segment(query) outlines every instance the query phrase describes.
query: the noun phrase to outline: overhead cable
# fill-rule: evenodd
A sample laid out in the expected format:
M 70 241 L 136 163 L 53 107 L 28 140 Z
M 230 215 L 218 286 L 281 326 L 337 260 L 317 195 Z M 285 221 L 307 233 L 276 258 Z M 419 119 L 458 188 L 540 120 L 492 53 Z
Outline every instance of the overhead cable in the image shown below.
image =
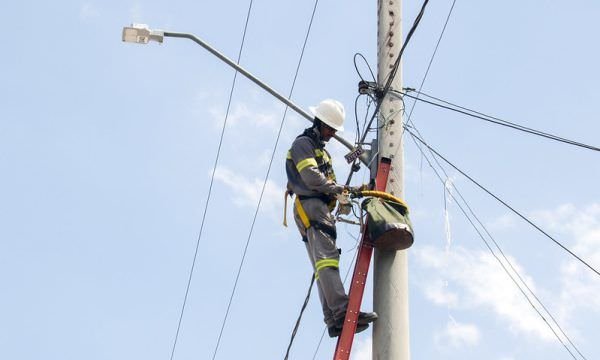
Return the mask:
M 229 313 L 237 287 L 238 282 L 242 271 L 246 256 L 260 208 L 276 152 L 279 142 L 289 106 L 286 106 L 284 113 L 281 120 L 276 139 L 271 156 L 257 205 L 243 252 L 237 272 L 232 291 L 228 303 L 216 345 L 213 354 L 212 359 L 214 360 L 217 354 L 223 333 L 228 317 Z M 291 98 L 302 61 L 316 11 L 319 0 L 316 0 L 312 12 L 306 35 L 303 44 L 293 80 L 288 97 Z
M 422 5 L 419 13 L 415 19 L 411 27 L 396 59 L 393 67 L 386 79 L 385 84 L 377 102 L 376 107 L 372 116 L 359 142 L 364 142 L 368 131 L 374 119 L 378 113 L 381 106 L 382 101 L 388 93 L 390 89 L 391 84 L 397 73 L 402 56 L 406 48 L 418 26 L 421 20 L 429 0 L 425 0 Z
M 600 276 L 600 272 L 597 270 L 584 260 L 542 229 L 531 220 L 522 214 L 503 200 L 493 193 L 455 165 L 434 149 L 421 138 L 416 135 L 411 129 L 410 127 L 405 125 L 405 130 L 416 140 L 426 147 L 438 157 L 464 176 L 485 192 L 503 205 L 529 224 L 564 250 L 599 276 Z
M 488 230 L 487 228 L 475 213 L 456 185 L 452 183 L 452 186 L 467 209 L 495 246 L 501 256 L 523 285 L 547 314 L 557 328 L 581 357 L 585 360 L 587 359 L 573 342 L 560 325 L 556 319 L 519 273 L 508 258 L 498 243 Z M 524 297 L 553 333 L 558 340 L 574 359 L 574 354 L 562 340 L 548 321 L 532 301 L 516 279 L 511 274 L 480 231 L 453 193 L 449 193 L 463 214 L 484 243 L 492 255 L 498 262 L 502 268 Z M 423 150 L 421 144 L 411 132 L 410 134 L 413 141 L 442 184 L 446 183 Z M 438 162 L 436 156 L 430 151 L 437 164 L 448 180 L 448 175 L 442 165 Z
M 450 8 L 444 24 L 439 36 L 435 47 L 431 57 L 428 64 L 427 68 L 421 81 L 419 88 L 419 94 L 423 87 L 428 75 L 441 42 L 454 9 L 455 4 L 457 0 L 453 0 L 452 4 Z M 412 105 L 411 109 L 409 113 L 407 122 L 411 122 L 411 117 L 417 102 L 416 98 Z
M 366 81 L 365 80 L 360 71 L 358 67 L 357 60 L 357 58 L 361 58 L 367 67 L 371 76 L 372 81 L 376 83 L 376 78 L 372 69 L 370 65 L 364 55 L 360 53 L 355 53 L 354 58 L 353 56 L 353 61 L 355 68 L 356 71 L 359 77 L 362 81 Z
M 439 36 L 435 47 L 433 52 L 431 56 L 426 70 L 424 74 L 419 87 L 419 92 L 424 85 L 427 78 L 432 65 L 446 30 L 448 24 L 453 12 L 455 6 L 456 0 L 453 1 Z M 407 118 L 406 123 L 410 124 L 414 126 L 412 119 L 412 115 L 418 100 L 414 100 L 409 114 Z M 396 156 L 401 147 L 397 147 L 394 156 Z M 402 109 L 406 109 L 405 105 L 404 98 L 402 98 L 403 105 Z M 434 156 L 434 160 L 439 164 L 438 160 Z M 420 134 L 417 128 L 415 128 L 416 132 Z
M 494 238 L 472 209 L 457 187 L 453 184 L 454 189 L 471 214 L 483 229 L 487 235 L 492 241 L 505 261 L 516 275 L 521 282 L 550 317 L 562 334 L 583 359 L 586 359 L 562 328 L 550 312 L 527 284 L 514 267 Z M 472 221 L 466 213 L 461 204 L 457 202 L 454 195 L 450 194 L 455 200 L 460 209 L 474 228 L 489 250 L 496 259 L 507 274 L 525 297 L 529 303 L 550 328 L 561 344 L 565 347 L 572 357 L 575 357 L 569 349 L 560 338 L 532 302 L 516 280 L 510 274 Z M 419 96 L 426 80 L 430 70 L 455 6 L 456 0 L 454 0 L 451 6 L 431 57 L 424 75 L 422 79 L 417 93 L 417 97 Z M 412 138 L 419 150 L 439 179 L 444 185 L 444 181 L 427 156 L 423 151 L 421 144 Z M 414 125 L 411 119 L 417 102 L 416 98 L 413 103 L 408 117 L 407 122 Z M 448 179 L 448 175 L 435 156 L 432 157 Z M 420 134 L 417 128 L 414 129 Z
M 284 360 L 288 360 L 291 348 L 298 330 L 303 314 L 308 304 L 313 286 L 315 281 L 315 273 L 311 274 L 311 279 L 309 287 L 298 317 L 291 335 L 290 341 L 285 354 Z
M 449 110 L 492 123 L 500 125 L 524 132 L 560 142 L 595 151 L 600 151 L 598 147 L 568 139 L 552 134 L 531 128 L 479 112 L 447 102 L 443 100 L 427 95 L 422 92 L 417 92 L 437 101 L 437 102 L 427 100 L 411 94 L 407 91 L 393 91 L 398 96 L 405 96 L 437 107 Z M 438 103 L 442 102 L 448 105 Z
M 393 68 L 387 76 L 383 90 L 378 96 L 378 100 L 372 116 L 367 125 L 363 130 L 363 134 L 358 142 L 359 144 L 364 142 L 374 120 L 378 113 L 384 98 L 388 93 L 390 89 L 399 67 L 403 53 L 417 28 L 422 18 L 429 0 L 424 0 L 420 10 L 411 27 L 395 61 Z M 345 184 L 349 184 L 354 173 L 351 169 Z M 353 169 L 356 168 L 357 160 L 353 165 Z
M 183 302 L 179 318 L 176 332 L 171 351 L 170 359 L 173 360 L 176 347 L 182 323 L 184 313 L 193 276 L 196 261 L 205 223 L 207 213 L 210 202 L 215 175 L 220 156 L 223 140 L 229 114 L 238 73 L 239 72 L 235 71 L 230 91 L 224 120 L 219 139 L 218 147 L 216 153 L 208 191 L 200 227 L 199 234 L 197 238 L 192 264 L 189 272 L 188 279 Z M 237 63 L 240 62 L 245 40 L 253 2 L 253 0 L 250 0 L 246 16 L 244 28 L 241 42 L 237 58 Z
M 552 320 L 562 334 L 583 359 L 585 358 L 556 320 L 552 314 L 532 290 L 514 267 L 511 262 L 505 255 L 502 249 L 487 228 L 475 213 L 456 185 L 452 184 L 456 192 L 470 213 L 482 228 L 498 250 L 504 260 L 529 292 L 542 307 Z M 502 267 L 507 274 L 525 297 L 550 328 L 558 339 L 573 357 L 572 353 L 555 333 L 550 325 L 540 313 L 530 300 L 527 295 L 507 270 L 500 260 L 496 255 L 480 232 L 473 223 L 453 194 L 450 194 L 455 200 L 460 209 L 474 228 L 486 246 Z M 417 94 L 417 98 L 422 94 L 422 90 L 444 35 L 455 6 L 456 0 L 452 3 L 426 70 L 421 81 Z M 423 150 L 421 145 L 413 138 L 412 140 L 437 176 L 441 182 L 445 184 L 444 180 L 437 171 Z M 407 122 L 413 125 L 412 116 L 418 99 L 415 99 L 408 115 Z M 448 180 L 448 175 L 437 159 L 434 154 L 430 151 L 434 160 Z M 415 128 L 416 132 L 420 134 L 419 130 Z
M 370 108 L 371 104 L 375 99 L 370 93 L 362 94 L 359 89 L 359 93 L 355 99 L 354 105 L 354 109 L 356 125 L 356 137 L 355 142 L 360 146 L 360 138 L 362 133 L 360 124 L 358 118 L 358 101 L 361 96 L 366 95 L 367 97 L 367 108 L 365 114 L 365 118 L 363 122 L 363 128 L 365 132 L 367 131 L 366 126 Z M 357 61 L 358 58 L 362 59 L 368 70 L 371 77 L 371 81 L 374 83 L 376 82 L 376 78 L 372 69 L 370 65 L 364 55 L 360 53 L 355 53 L 353 60 L 354 65 L 356 72 L 360 79 L 364 83 L 368 83 L 365 79 L 359 69 Z
M 395 61 L 394 66 L 388 75 L 383 91 L 382 100 L 388 92 L 391 88 L 391 85 L 395 77 L 400 66 L 401 59 L 404 51 L 406 47 L 410 41 L 420 22 L 424 14 L 424 12 L 429 1 L 430 0 L 425 0 L 422 5 L 420 11 L 415 19 L 411 28 L 408 33 L 406 38 Z

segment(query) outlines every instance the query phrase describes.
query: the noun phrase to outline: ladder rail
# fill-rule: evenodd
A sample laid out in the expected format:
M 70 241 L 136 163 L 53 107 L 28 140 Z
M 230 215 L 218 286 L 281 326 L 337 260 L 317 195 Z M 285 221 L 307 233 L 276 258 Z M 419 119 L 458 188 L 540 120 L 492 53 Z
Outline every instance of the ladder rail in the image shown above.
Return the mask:
M 373 251 L 372 242 L 368 235 L 366 223 L 365 223 L 360 244 L 359 251 L 356 261 L 349 293 L 349 298 L 347 310 L 341 334 L 338 339 L 334 356 L 334 360 L 349 360 L 352 346 L 365 287 Z M 381 191 L 385 191 L 386 186 L 391 164 L 391 160 L 386 158 L 382 158 L 379 163 L 375 185 L 376 190 Z
M 334 360 L 347 360 L 349 359 L 355 333 L 366 282 L 372 254 L 373 248 L 369 243 L 368 236 L 363 236 L 352 279 L 349 295 L 349 301 L 342 331 L 338 339 Z

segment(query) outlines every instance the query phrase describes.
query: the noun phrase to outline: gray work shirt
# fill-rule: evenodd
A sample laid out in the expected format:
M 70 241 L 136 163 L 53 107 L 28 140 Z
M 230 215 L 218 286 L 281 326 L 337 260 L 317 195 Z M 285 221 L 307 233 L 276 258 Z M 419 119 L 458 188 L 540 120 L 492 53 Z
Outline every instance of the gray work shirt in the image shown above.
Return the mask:
M 311 128 L 306 131 L 294 141 L 288 153 L 286 163 L 286 171 L 288 179 L 288 189 L 301 196 L 318 196 L 323 194 L 328 195 L 338 194 L 342 192 L 344 187 L 336 183 L 331 161 L 330 155 L 324 148 L 324 143 L 315 139 L 320 139 L 320 135 L 317 129 Z

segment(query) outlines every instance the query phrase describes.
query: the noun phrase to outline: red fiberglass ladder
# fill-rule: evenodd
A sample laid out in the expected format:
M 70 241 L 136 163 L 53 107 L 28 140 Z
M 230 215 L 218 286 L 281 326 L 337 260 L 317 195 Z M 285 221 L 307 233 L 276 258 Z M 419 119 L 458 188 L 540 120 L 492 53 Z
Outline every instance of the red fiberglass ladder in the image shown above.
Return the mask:
M 334 356 L 334 360 L 348 360 L 350 357 L 350 353 L 354 338 L 359 313 L 373 250 L 373 246 L 365 227 L 358 252 L 358 256 L 356 261 L 349 294 L 349 300 L 345 319 L 341 334 L 338 339 L 336 350 Z M 391 164 L 391 160 L 386 158 L 382 158 L 379 164 L 376 180 L 375 190 L 381 191 L 385 191 L 386 186 Z

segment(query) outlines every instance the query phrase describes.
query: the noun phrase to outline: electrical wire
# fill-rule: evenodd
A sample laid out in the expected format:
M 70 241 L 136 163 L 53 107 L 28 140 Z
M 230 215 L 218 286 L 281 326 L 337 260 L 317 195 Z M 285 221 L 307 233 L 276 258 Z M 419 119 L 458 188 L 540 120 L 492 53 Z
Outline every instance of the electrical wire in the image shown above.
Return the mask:
M 290 350 L 291 348 L 301 320 L 304 311 L 307 306 L 308 302 L 310 298 L 312 288 L 314 284 L 315 278 L 314 273 L 311 278 L 311 282 L 307 291 L 307 294 L 294 328 L 291 337 L 290 342 L 288 346 L 284 360 L 288 360 Z M 356 257 L 358 249 L 358 244 L 360 243 L 360 239 L 347 232 L 348 234 L 356 240 L 356 246 L 355 246 L 347 252 L 353 252 L 353 257 L 350 263 L 353 263 Z M 326 327 L 325 327 L 321 335 L 319 342 L 315 351 L 314 356 L 316 356 L 325 333 Z M 344 283 L 347 283 L 348 276 L 352 267 L 349 267 L 344 278 Z
M 215 175 L 220 156 L 222 146 L 228 118 L 230 110 L 238 73 L 238 71 L 235 71 L 230 91 L 224 120 L 219 139 L 218 146 L 211 175 L 206 201 L 201 221 L 200 229 L 197 239 L 192 264 L 189 273 L 183 303 L 181 309 L 176 332 L 171 351 L 170 360 L 173 360 L 185 310 L 193 276 L 196 261 L 205 223 L 207 213 L 210 202 Z M 249 21 L 253 4 L 253 0 L 250 0 L 246 16 L 242 38 L 237 58 L 237 63 L 240 62 L 242 53 L 244 46 Z
M 360 139 L 359 143 L 363 143 L 375 118 L 379 112 L 383 100 L 388 93 L 398 70 L 403 53 L 409 43 L 421 20 L 429 0 L 424 0 L 419 13 L 413 22 L 411 27 L 395 61 L 393 68 L 387 76 L 384 87 L 380 95 L 378 95 L 378 100 L 373 114 L 368 124 L 365 128 L 362 136 Z M 354 171 L 350 171 L 346 183 L 349 184 L 354 173 Z
M 428 76 L 430 70 L 444 34 L 452 14 L 456 1 L 457 0 L 453 0 L 453 1 L 438 39 L 434 50 L 430 59 L 426 70 L 419 87 L 419 93 L 420 93 Z M 417 100 L 415 99 L 410 110 L 407 121 L 410 122 Z
M 367 108 L 365 112 L 365 116 L 363 120 L 363 126 L 362 124 L 363 129 L 366 129 L 367 125 L 367 120 L 370 109 L 372 105 L 375 101 L 372 97 L 368 97 L 367 100 Z
M 358 101 L 362 94 L 358 94 L 355 99 L 354 104 L 354 113 L 355 117 L 356 131 L 355 142 L 357 143 L 359 142 L 360 132 L 360 125 L 358 119 Z
M 590 264 L 574 253 L 564 245 L 546 232 L 533 222 L 507 203 L 478 182 L 455 165 L 434 149 L 422 139 L 415 134 L 408 126 L 405 126 L 405 130 L 416 140 L 422 144 L 438 157 L 464 176 L 489 195 L 499 202 L 541 233 L 551 240 L 560 247 L 599 276 L 600 276 L 600 272 L 590 265 Z
M 514 267 L 483 223 L 479 219 L 455 185 L 453 185 L 458 195 L 472 215 L 483 229 L 499 251 L 501 255 L 512 270 L 517 276 L 521 282 L 533 296 L 551 318 L 561 332 L 577 352 L 585 359 L 585 358 L 560 326 L 556 320 L 541 301 L 530 288 Z M 411 109 L 408 116 L 407 122 L 414 126 L 412 119 L 412 115 L 420 95 L 429 96 L 421 91 L 426 80 L 446 29 L 454 9 L 456 0 L 454 0 L 450 8 L 436 45 L 431 57 L 424 75 L 422 79 L 417 93 L 417 97 L 413 102 Z M 442 183 L 443 179 L 432 165 L 430 161 L 424 153 L 419 143 L 413 138 L 413 140 L 421 152 L 421 159 L 425 158 L 435 172 Z M 434 159 L 447 178 L 449 176 L 434 155 Z M 464 214 L 464 209 L 457 203 L 463 212 Z M 482 240 L 489 246 L 482 236 Z M 415 128 L 416 132 L 421 133 Z M 499 261 L 501 265 L 503 264 Z M 509 276 L 511 275 L 507 272 Z M 515 282 L 517 286 L 519 285 Z
M 402 56 L 406 47 L 410 41 L 420 22 L 424 14 L 424 12 L 429 1 L 430 0 L 425 0 L 422 5 L 420 11 L 414 21 L 412 26 L 407 35 L 406 39 L 403 44 L 401 48 L 398 56 L 395 61 L 394 65 L 392 69 L 388 74 L 385 86 L 383 90 L 382 100 L 391 88 L 391 85 L 396 75 L 399 68 Z
M 376 83 L 376 78 L 372 69 L 369 63 L 365 57 L 362 53 L 355 53 L 353 60 L 356 72 L 362 82 L 366 82 L 359 69 L 357 62 L 357 58 L 361 58 L 366 66 L 371 76 L 373 83 Z M 358 95 L 367 95 L 367 108 L 365 113 L 365 117 L 363 123 L 363 129 L 366 129 L 367 120 L 371 104 L 375 100 L 373 96 L 369 93 L 365 94 L 360 94 Z M 360 141 L 359 137 L 361 133 L 359 124 L 358 123 L 358 117 L 356 108 L 357 106 L 355 99 L 355 116 L 357 123 L 357 138 L 356 142 L 359 143 Z
M 506 256 L 499 245 L 491 234 L 477 216 L 472 209 L 457 187 L 453 184 L 455 190 L 472 215 L 483 229 L 487 235 L 492 241 L 506 262 L 517 276 L 520 281 L 533 296 L 546 312 L 563 335 L 584 360 L 585 358 L 558 323 L 550 312 L 536 295 L 530 288 Z M 454 9 L 456 0 L 454 0 L 451 6 L 447 16 L 433 53 L 428 64 L 426 71 L 420 84 L 417 96 L 412 105 L 407 122 L 413 125 L 412 119 L 412 115 L 416 105 L 419 95 L 427 95 L 421 92 L 426 80 L 446 29 Z M 461 210 L 469 220 L 488 248 L 499 262 L 512 280 L 526 297 L 529 303 L 533 306 L 532 302 L 528 298 L 519 285 L 512 277 L 491 249 L 487 242 L 468 217 L 461 205 L 457 202 Z M 436 174 L 442 183 L 444 183 L 443 179 L 431 163 L 429 159 L 424 153 L 419 143 L 413 137 L 413 140 L 421 153 L 421 159 L 425 158 Z M 573 357 L 573 353 L 569 350 L 542 316 L 542 318 L 547 324 L 561 343 L 566 349 Z M 432 157 L 448 179 L 448 175 L 435 156 Z M 541 316 L 540 312 L 534 307 L 535 311 Z M 415 128 L 415 129 L 420 136 L 420 132 Z M 451 194 L 454 199 L 455 197 Z
M 314 272 L 311 277 L 311 281 L 303 304 L 301 308 L 299 316 L 296 321 L 286 353 L 284 360 L 288 360 L 289 356 L 290 350 L 292 346 L 304 312 L 306 308 L 309 301 L 312 289 L 316 278 Z M 356 240 L 355 246 L 348 251 L 354 253 L 351 263 L 353 262 L 356 256 L 358 247 L 360 240 L 347 231 L 345 232 Z M 345 276 L 344 282 L 346 282 L 349 273 L 351 268 L 349 268 Z M 325 331 L 323 331 L 319 345 L 322 340 Z M 363 228 L 362 223 L 362 214 L 361 216 L 361 229 Z M 352 207 L 352 211 L 354 212 L 354 207 Z M 355 204 L 359 206 L 357 201 Z M 360 212 L 362 213 L 362 208 Z
M 499 125 L 507 127 L 527 133 L 543 137 L 552 140 L 596 151 L 600 151 L 600 148 L 590 145 L 565 138 L 521 125 L 475 111 L 467 108 L 452 104 L 446 101 L 429 96 L 428 97 L 438 100 L 451 105 L 449 106 L 420 98 L 405 91 L 393 91 L 393 93 L 397 93 L 399 97 L 404 96 L 438 107 L 449 110 Z M 420 92 L 418 93 L 425 95 L 424 93 Z
M 358 94 L 355 99 L 354 104 L 354 115 L 356 128 L 355 145 L 365 145 L 360 142 L 360 137 L 363 132 L 373 131 L 373 129 L 366 129 L 367 125 L 367 120 L 369 116 L 372 103 L 375 101 L 372 97 L 366 94 Z M 361 97 L 365 97 L 365 114 L 361 124 L 359 121 L 358 110 L 358 106 L 359 106 L 358 102 Z
M 292 346 L 295 336 L 299 327 L 300 322 L 309 300 L 310 299 L 311 291 L 315 281 L 314 272 L 311 278 L 311 282 L 308 289 L 305 299 L 291 336 L 290 342 L 288 346 L 284 360 L 288 360 L 290 350 Z M 354 247 L 346 252 L 353 252 L 353 257 L 350 263 L 352 264 L 355 260 L 360 242 L 359 238 L 352 235 L 350 232 L 346 231 L 348 235 L 355 239 L 356 242 Z M 322 333 L 316 350 L 314 356 L 316 356 L 324 335 L 326 326 Z M 347 283 L 348 276 L 352 267 L 349 267 L 344 278 L 344 283 Z M 358 202 L 355 202 L 355 205 L 358 205 Z M 361 214 L 361 222 L 362 225 L 362 218 Z M 364 227 L 361 225 L 361 230 Z M 354 206 L 353 211 L 354 213 Z
M 285 355 L 284 360 L 288 360 L 290 351 L 302 318 L 304 312 L 308 304 L 313 286 L 315 281 L 315 276 L 314 272 L 311 276 L 311 280 L 306 297 L 300 311 L 299 317 L 298 317 L 293 330 L 292 333 L 290 341 Z
M 456 0 L 453 0 L 452 4 L 450 8 L 447 16 L 439 36 L 435 47 L 433 52 L 431 56 L 426 70 L 420 84 L 419 91 L 422 89 L 427 78 L 432 65 L 446 30 L 447 26 L 452 15 Z M 412 115 L 416 105 L 417 101 L 416 99 L 412 105 L 409 115 L 408 115 L 406 123 L 410 124 L 414 126 L 412 119 Z M 401 147 L 397 147 L 393 157 L 395 157 Z M 404 100 L 402 97 L 403 105 L 402 109 L 406 109 Z M 415 129 L 419 135 L 421 135 L 416 127 Z M 433 159 L 437 162 L 437 157 Z M 404 131 L 404 128 L 401 130 Z
M 226 311 L 215 347 L 212 358 L 214 360 L 217 354 L 227 320 L 243 267 L 249 246 L 264 194 L 274 159 L 281 135 L 289 106 L 286 106 L 284 113 L 282 117 L 268 167 L 262 187 L 258 202 L 253 218 L 240 263 L 237 272 L 233 288 L 228 303 Z M 307 42 L 309 37 L 313 22 L 319 0 L 316 0 L 312 12 L 306 35 L 303 44 L 293 80 L 288 97 L 291 98 L 296 82 L 297 78 L 304 54 Z
M 374 119 L 378 113 L 384 98 L 388 94 L 399 67 L 404 51 L 409 43 L 421 20 L 429 0 L 425 0 L 422 5 L 419 13 L 413 22 L 413 24 L 410 29 L 404 42 L 403 43 L 392 69 L 388 74 L 386 79 L 385 84 L 377 102 L 375 110 L 368 124 L 362 137 L 360 142 L 363 142 L 367 134 L 368 130 L 371 126 Z
M 349 264 L 355 263 L 355 260 L 358 254 L 358 247 L 360 244 L 360 238 L 351 234 L 351 233 L 347 232 L 356 242 L 354 247 L 347 252 L 353 251 L 353 256 Z M 327 327 L 324 327 L 317 345 L 315 350 L 313 356 L 312 360 L 315 360 L 319 350 L 325 334 Z M 360 211 L 360 215 L 359 216 L 361 224 L 360 228 L 364 230 L 365 213 L 364 215 L 362 207 L 359 207 Z M 354 267 L 349 267 L 344 277 L 343 282 L 346 286 L 350 272 Z M 365 182 L 366 174 L 365 172 L 362 180 L 363 184 Z M 377 154 L 373 157 L 376 158 Z M 369 164 L 367 167 L 371 166 Z
M 483 229 L 498 250 L 504 260 L 520 281 L 533 297 L 541 306 L 545 312 L 549 315 L 555 325 L 572 346 L 583 359 L 587 359 L 572 341 L 551 313 L 528 285 L 513 265 L 511 261 L 507 258 L 502 249 L 483 223 L 475 213 L 458 189 L 455 184 L 451 184 L 473 217 Z M 533 302 L 528 295 L 515 278 L 511 274 L 480 231 L 472 220 L 456 197 L 451 193 L 449 193 L 463 214 L 482 240 L 492 255 L 498 262 L 510 279 L 518 288 L 521 293 L 536 312 L 546 324 L 558 340 L 569 353 L 572 357 L 576 359 L 572 352 L 563 341 Z M 413 141 L 421 153 L 440 181 L 445 184 L 442 177 L 424 152 L 416 136 L 409 132 Z M 442 166 L 435 160 L 447 179 L 448 175 Z
M 473 215 L 484 229 L 488 235 L 492 240 L 502 255 L 513 271 L 538 302 L 550 316 L 556 325 L 574 348 L 585 360 L 585 358 L 562 329 L 558 323 L 536 295 L 531 290 L 524 281 L 519 274 L 514 268 L 495 240 L 479 220 L 461 194 L 461 197 Z M 469 220 L 488 247 L 488 248 L 499 262 L 507 273 L 519 288 L 528 301 L 534 308 L 550 328 L 561 344 L 565 347 L 572 357 L 574 357 L 573 353 L 568 348 L 540 313 L 503 265 L 499 258 L 494 253 L 485 239 L 474 225 L 470 219 Z M 427 77 L 442 38 L 456 2 L 454 0 L 437 43 L 433 54 L 429 62 L 427 69 L 420 86 L 419 90 L 421 90 Z M 415 99 L 408 118 L 410 120 L 417 101 Z M 436 171 L 436 173 L 442 182 L 444 181 Z M 428 163 L 435 170 L 429 160 L 427 159 Z M 420 148 L 422 155 L 426 157 L 421 148 Z M 463 208 L 461 208 L 464 214 L 468 217 Z
M 482 222 L 481 222 L 455 185 L 453 185 L 457 193 L 471 213 L 495 245 L 506 262 L 517 276 L 521 282 L 533 296 L 551 318 L 561 332 L 569 342 L 574 349 L 585 359 L 585 358 L 560 326 L 556 320 L 519 274 L 504 253 L 498 244 Z M 482 239 L 492 254 L 500 264 L 507 274 L 519 289 L 533 308 L 542 318 L 550 328 L 561 344 L 565 347 L 572 357 L 574 357 L 573 353 L 568 348 L 530 300 L 527 295 L 507 270 L 500 260 L 496 255 L 480 232 L 466 213 L 459 202 L 458 206 Z M 454 0 L 452 4 L 430 60 L 425 73 L 419 87 L 417 98 L 420 94 L 428 75 L 442 39 L 454 9 L 456 1 Z M 424 153 L 419 143 L 413 138 L 413 140 L 421 152 L 421 159 L 425 158 L 443 184 L 445 184 L 444 180 L 433 166 L 430 160 Z M 407 121 L 407 122 L 413 125 L 412 116 L 414 110 L 418 99 L 413 102 Z M 449 177 L 434 155 L 434 159 L 447 178 Z M 454 194 L 449 194 L 455 199 Z M 418 129 L 414 129 L 418 132 Z
M 355 143 L 357 146 L 361 146 L 368 132 L 370 131 L 367 127 L 367 120 L 372 102 L 375 101 L 374 97 L 369 93 L 365 94 L 359 93 L 354 102 L 354 111 L 356 126 L 356 132 Z M 356 72 L 362 82 L 366 82 L 358 67 L 357 58 L 361 58 L 367 67 L 374 84 L 377 81 L 370 65 L 362 53 L 354 53 L 353 61 Z M 363 122 L 363 132 L 361 132 L 361 127 L 358 118 L 358 100 L 362 95 L 367 95 L 367 102 L 364 121 Z M 359 163 L 357 158 L 352 165 L 345 185 L 349 185 L 356 168 L 358 170 Z M 365 133 L 364 134 L 361 141 L 361 133 Z M 372 118 L 373 119 L 376 114 L 374 114 Z
M 365 80 L 360 71 L 358 68 L 357 59 L 357 57 L 360 57 L 363 61 L 367 67 L 372 78 L 373 82 L 376 82 L 376 78 L 372 69 L 370 65 L 365 57 L 362 53 L 355 53 L 354 58 L 353 56 L 353 61 L 355 68 L 356 71 L 359 77 L 362 81 L 366 81 Z

